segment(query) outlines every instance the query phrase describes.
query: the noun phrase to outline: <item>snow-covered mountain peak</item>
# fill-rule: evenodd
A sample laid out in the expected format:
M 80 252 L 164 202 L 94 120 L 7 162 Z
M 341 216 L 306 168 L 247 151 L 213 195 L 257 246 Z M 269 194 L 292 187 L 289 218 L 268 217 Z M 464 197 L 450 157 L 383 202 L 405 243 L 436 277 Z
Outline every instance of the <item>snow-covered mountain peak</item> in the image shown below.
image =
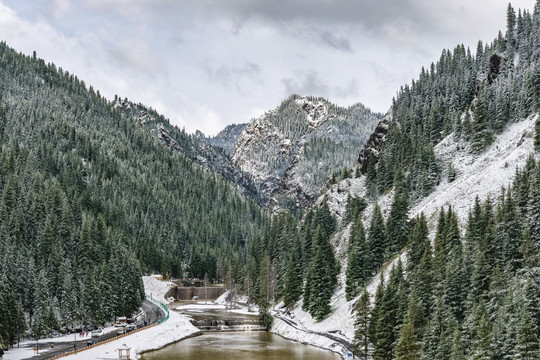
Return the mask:
M 295 101 L 301 108 L 306 114 L 306 118 L 308 126 L 312 129 L 316 128 L 320 125 L 325 121 L 334 117 L 334 115 L 328 116 L 328 108 L 330 104 L 328 102 L 321 99 L 314 100 L 310 100 L 309 98 L 302 97 L 295 100 Z
M 305 97 L 294 95 L 287 99 L 275 109 L 267 112 L 251 121 L 244 129 L 238 138 L 231 157 L 234 163 L 251 176 L 258 186 L 264 202 L 272 207 L 295 206 L 302 207 L 311 203 L 317 196 L 329 177 L 334 173 L 342 171 L 344 167 L 351 168 L 356 161 L 356 155 L 379 120 L 378 116 L 360 104 L 347 108 L 341 108 L 321 98 Z

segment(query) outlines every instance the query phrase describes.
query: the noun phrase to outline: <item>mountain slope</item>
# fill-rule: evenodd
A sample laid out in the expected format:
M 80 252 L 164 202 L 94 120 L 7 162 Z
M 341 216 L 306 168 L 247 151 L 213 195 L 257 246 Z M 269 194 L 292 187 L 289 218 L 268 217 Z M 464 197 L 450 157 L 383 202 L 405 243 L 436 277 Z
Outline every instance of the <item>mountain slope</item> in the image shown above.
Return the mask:
M 279 107 L 251 121 L 243 131 L 237 142 L 232 155 L 233 162 L 244 171 L 250 174 L 259 188 L 262 199 L 270 206 L 281 206 L 287 208 L 305 207 L 313 201 L 329 179 L 336 175 L 340 176 L 344 168 L 350 169 L 355 163 L 358 149 L 364 144 L 379 118 L 368 109 L 359 104 L 346 108 L 336 106 L 321 98 L 302 97 L 293 95 L 282 103 Z
M 243 172 L 233 164 L 228 155 L 223 153 L 218 145 L 213 145 L 212 141 L 200 136 L 187 134 L 182 130 L 175 126 L 170 125 L 164 117 L 153 110 L 146 107 L 140 104 L 134 104 L 126 100 L 116 99 L 113 106 L 132 119 L 150 130 L 165 144 L 171 148 L 189 157 L 193 162 L 210 171 L 220 174 L 223 178 L 236 187 L 242 194 L 256 198 L 257 196 L 257 190 L 249 175 Z M 237 131 L 243 127 L 239 125 Z
M 439 359 L 456 358 L 537 358 L 540 342 L 535 333 L 540 324 L 537 305 L 540 300 L 540 190 L 540 167 L 538 151 L 540 96 L 540 0 L 532 13 L 522 10 L 517 14 L 509 4 L 507 31 L 490 44 L 479 43 L 475 56 L 461 44 L 452 51 L 444 50 L 439 61 L 428 69 L 422 69 L 419 79 L 401 88 L 390 111 L 360 155 L 358 166 L 364 176 L 341 181 L 319 198 L 318 205 L 326 204 L 341 224 L 332 238 L 335 252 L 342 265 L 339 281 L 331 300 L 332 312 L 324 321 L 316 322 L 297 305 L 287 316 L 298 325 L 293 327 L 280 324 L 275 330 L 300 341 L 312 341 L 311 331 L 329 334 L 329 338 L 342 333 L 344 339 L 366 346 L 370 357 L 382 359 L 407 358 Z M 370 294 L 368 329 L 361 320 L 355 334 L 356 308 L 360 306 L 359 292 L 365 290 Z M 367 275 L 354 289 L 356 296 L 350 301 L 345 300 L 350 278 L 349 268 Z M 367 205 L 356 219 L 345 216 L 357 198 L 363 198 Z M 381 209 L 383 226 L 372 226 L 377 203 Z M 355 254 L 362 257 L 359 263 L 350 261 Z M 384 261 L 371 267 L 381 253 Z M 363 223 L 368 230 L 365 238 L 361 230 Z
M 482 200 L 495 199 L 499 196 L 501 187 L 508 187 L 513 181 L 517 168 L 523 168 L 526 164 L 529 155 L 534 152 L 534 127 L 537 116 L 531 116 L 525 120 L 508 126 L 481 155 L 472 155 L 468 144 L 462 141 L 454 141 L 454 134 L 450 134 L 435 147 L 437 158 L 443 161 L 453 161 L 457 169 L 457 175 L 454 181 L 443 180 L 428 197 L 421 199 L 411 206 L 409 213 L 410 218 L 414 218 L 423 213 L 428 221 L 431 239 L 435 238 L 435 232 L 440 209 L 450 207 L 456 211 L 462 228 L 466 225 L 469 212 L 474 206 L 476 195 Z M 354 336 L 355 309 L 359 296 L 350 301 L 345 300 L 345 274 L 351 226 L 344 224 L 345 228 L 334 235 L 332 239 L 337 257 L 342 263 L 342 269 L 337 287 L 331 300 L 332 314 L 321 322 L 315 321 L 310 315 L 301 309 L 300 302 L 289 315 L 281 314 L 305 330 L 300 331 L 278 321 L 272 330 L 286 337 L 302 342 L 313 343 L 331 349 L 338 344 L 334 341 L 315 339 L 311 332 L 327 333 L 333 336 L 340 335 L 346 341 L 353 342 Z M 344 179 L 333 186 L 322 196 L 318 198 L 318 203 L 327 202 L 331 211 L 341 223 L 343 219 L 348 197 L 366 197 L 366 177 Z M 390 211 L 394 192 L 392 191 L 377 200 L 386 219 Z M 380 282 L 380 272 L 366 286 L 374 302 L 376 289 Z M 387 281 L 392 267 L 396 265 L 398 258 L 394 256 L 385 266 L 382 272 Z M 364 224 L 370 224 L 374 202 L 369 204 L 362 216 Z M 406 264 L 406 253 L 398 257 Z M 537 161 L 540 161 L 540 156 L 536 155 Z

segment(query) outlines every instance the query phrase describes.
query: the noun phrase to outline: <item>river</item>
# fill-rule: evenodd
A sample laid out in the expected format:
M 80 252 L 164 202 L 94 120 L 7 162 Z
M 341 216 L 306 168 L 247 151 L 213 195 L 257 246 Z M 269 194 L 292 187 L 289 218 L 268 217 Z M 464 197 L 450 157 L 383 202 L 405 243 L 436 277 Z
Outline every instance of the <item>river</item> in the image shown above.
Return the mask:
M 292 341 L 265 331 L 238 331 L 216 332 L 204 332 L 203 335 L 183 340 L 177 343 L 169 345 L 160 350 L 144 354 L 143 359 L 148 360 L 224 360 L 298 360 L 302 359 L 319 360 L 338 360 L 342 358 L 330 351 Z M 243 321 L 248 324 L 256 319 L 256 315 L 230 312 L 218 305 L 213 308 L 189 304 L 178 311 L 197 321 L 214 321 L 220 323 L 224 321 Z M 237 328 L 233 326 L 230 330 Z
M 291 341 L 265 331 L 255 332 L 232 332 L 222 333 L 218 332 L 206 333 L 198 337 L 190 338 L 168 346 L 160 350 L 145 354 L 143 359 L 148 360 L 221 360 L 225 359 L 232 360 L 295 360 L 303 359 L 318 360 L 339 360 L 340 356 L 329 351 Z

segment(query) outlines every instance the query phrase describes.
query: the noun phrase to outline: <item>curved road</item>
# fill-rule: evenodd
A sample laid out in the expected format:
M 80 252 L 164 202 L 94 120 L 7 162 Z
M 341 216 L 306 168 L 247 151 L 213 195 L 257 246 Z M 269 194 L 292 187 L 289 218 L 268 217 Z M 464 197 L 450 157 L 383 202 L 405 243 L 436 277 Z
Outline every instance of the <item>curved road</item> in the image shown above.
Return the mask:
M 77 350 L 86 347 L 88 341 L 92 341 L 94 340 L 98 343 L 108 340 L 117 336 L 116 330 L 96 338 L 89 340 L 84 340 L 74 341 L 55 343 L 39 342 L 39 349 L 48 349 L 46 353 L 33 356 L 29 359 L 48 359 L 61 354 L 75 350 L 74 349 L 75 345 Z M 150 301 L 145 299 L 142 305 L 142 308 L 145 313 L 145 322 L 149 325 L 158 321 L 164 317 L 164 311 L 158 306 Z M 54 345 L 54 349 L 50 350 L 50 345 Z M 31 346 L 32 348 L 35 344 Z

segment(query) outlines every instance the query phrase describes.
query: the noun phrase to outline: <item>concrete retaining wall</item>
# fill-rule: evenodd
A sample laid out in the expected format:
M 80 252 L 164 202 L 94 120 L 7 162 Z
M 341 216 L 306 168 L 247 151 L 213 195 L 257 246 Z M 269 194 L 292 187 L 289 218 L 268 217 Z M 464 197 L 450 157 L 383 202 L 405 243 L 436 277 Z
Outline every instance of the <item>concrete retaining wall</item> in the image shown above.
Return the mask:
M 207 300 L 211 301 L 215 300 L 225 292 L 225 288 L 223 287 L 176 287 L 176 299 L 181 300 L 192 300 L 196 295 L 199 300 L 203 301 Z

